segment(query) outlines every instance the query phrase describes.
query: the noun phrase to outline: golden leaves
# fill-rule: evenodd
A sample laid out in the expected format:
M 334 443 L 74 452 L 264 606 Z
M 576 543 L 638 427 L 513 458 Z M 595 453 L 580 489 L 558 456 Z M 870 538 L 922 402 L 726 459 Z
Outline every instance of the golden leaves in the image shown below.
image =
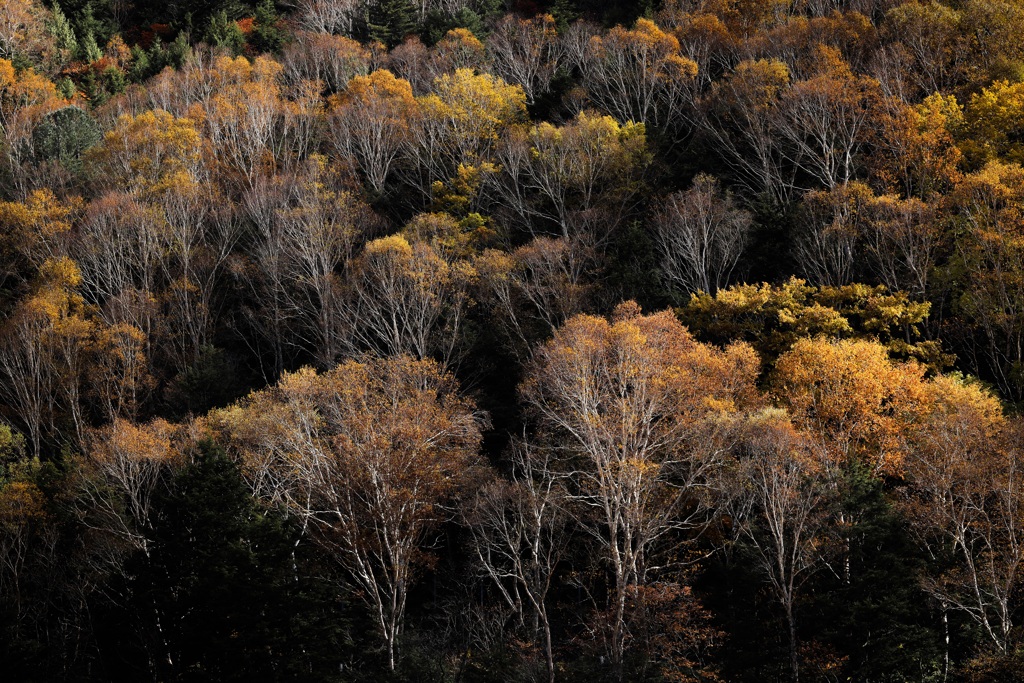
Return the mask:
M 452 74 L 444 74 L 435 80 L 433 94 L 420 98 L 420 106 L 425 116 L 447 121 L 454 129 L 454 133 L 475 140 L 497 140 L 499 131 L 506 126 L 523 120 L 526 115 L 526 99 L 521 86 L 507 84 L 499 78 L 488 74 L 476 74 L 469 68 L 459 68 Z
M 851 340 L 830 341 L 820 338 L 798 340 L 790 351 L 779 358 L 773 379 L 773 392 L 777 400 L 790 411 L 796 424 L 822 440 L 829 467 L 841 466 L 849 459 L 866 461 L 877 474 L 896 474 L 902 469 L 906 430 L 920 421 L 927 407 L 923 367 L 915 363 L 897 364 L 890 361 L 884 347 L 874 342 Z
M 104 181 L 141 191 L 159 191 L 176 185 L 185 180 L 195 180 L 203 163 L 202 136 L 191 119 L 177 118 L 164 110 L 148 110 L 136 116 L 126 114 L 121 116 L 113 129 L 105 134 L 103 143 L 90 151 L 88 157 L 96 172 Z

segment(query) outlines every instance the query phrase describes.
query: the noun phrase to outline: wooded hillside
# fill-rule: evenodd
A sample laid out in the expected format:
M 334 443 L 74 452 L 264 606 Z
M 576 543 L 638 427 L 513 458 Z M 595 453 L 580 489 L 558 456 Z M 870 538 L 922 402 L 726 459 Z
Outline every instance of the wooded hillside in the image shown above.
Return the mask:
M 259 0 L 0 0 L 0 678 L 12 681 L 864 681 L 1020 681 L 1024 676 L 1024 7 L 1022 0 L 641 0 Z

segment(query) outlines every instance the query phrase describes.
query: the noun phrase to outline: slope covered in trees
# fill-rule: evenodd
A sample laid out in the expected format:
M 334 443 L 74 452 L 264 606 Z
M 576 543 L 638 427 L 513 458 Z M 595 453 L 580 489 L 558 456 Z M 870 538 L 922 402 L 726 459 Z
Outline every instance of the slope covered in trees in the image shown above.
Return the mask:
M 1024 8 L 1019 0 L 714 0 L 505 2 L 501 0 L 12 1 L 0 2 L 0 656 L 10 681 L 1017 681 L 1024 671 Z

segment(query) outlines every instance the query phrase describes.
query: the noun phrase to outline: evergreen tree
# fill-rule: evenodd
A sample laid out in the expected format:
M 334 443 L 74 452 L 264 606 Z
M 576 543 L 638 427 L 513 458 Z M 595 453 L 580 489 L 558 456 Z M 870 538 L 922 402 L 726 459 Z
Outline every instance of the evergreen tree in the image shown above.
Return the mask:
M 67 18 L 64 14 L 59 4 L 55 2 L 52 9 L 52 17 L 48 26 L 50 33 L 54 37 L 56 45 L 59 49 L 68 51 L 71 54 L 75 54 L 79 48 L 74 30 Z
M 226 11 L 222 10 L 211 16 L 203 39 L 208 43 L 214 46 L 230 50 L 233 54 L 238 55 L 244 50 L 245 37 L 237 23 L 229 18 Z
M 94 62 L 102 58 L 102 53 L 92 32 L 87 32 L 80 45 L 80 56 L 86 61 L 90 63 Z
M 149 557 L 139 554 L 129 566 L 128 592 L 133 623 L 107 623 L 115 637 L 102 643 L 104 656 L 129 681 L 147 667 L 154 667 L 160 680 L 274 681 L 297 680 L 309 681 L 334 680 L 342 662 L 350 657 L 347 616 L 335 584 L 316 574 L 317 560 L 301 540 L 299 527 L 276 512 L 259 508 L 241 478 L 237 466 L 215 445 L 208 441 L 154 502 L 157 523 Z
M 909 538 L 905 523 L 887 499 L 882 481 L 872 476 L 863 464 L 852 464 L 847 471 L 840 500 L 841 518 L 851 521 L 844 536 L 848 539 L 848 554 L 840 576 L 822 572 L 822 585 L 815 587 L 814 611 L 822 621 L 817 625 L 806 624 L 828 639 L 846 658 L 847 680 L 868 681 L 942 680 L 941 636 L 937 629 L 938 623 L 919 584 L 925 561 Z
M 69 106 L 55 111 L 45 116 L 32 132 L 33 147 L 37 160 L 56 160 L 68 166 L 78 168 L 83 152 L 100 141 L 103 133 L 93 117 L 77 106 Z
M 397 45 L 408 35 L 415 32 L 415 18 L 414 9 L 409 0 L 380 0 L 380 2 L 368 3 L 365 20 L 367 37 L 372 40 L 381 42 L 390 47 Z
M 261 52 L 279 52 L 286 41 L 286 35 L 280 25 L 282 17 L 277 10 L 273 0 L 261 0 L 255 11 L 254 20 L 254 28 L 249 40 L 254 49 Z

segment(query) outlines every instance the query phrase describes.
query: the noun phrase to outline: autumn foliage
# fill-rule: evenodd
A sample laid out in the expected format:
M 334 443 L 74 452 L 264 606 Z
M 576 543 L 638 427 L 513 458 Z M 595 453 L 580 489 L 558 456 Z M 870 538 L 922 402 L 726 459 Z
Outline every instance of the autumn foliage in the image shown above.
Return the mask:
M 348 0 L 154 2 L 0 1 L 0 650 L 6 678 L 18 680 L 605 681 L 1012 681 L 1024 670 L 1024 422 L 1024 7 L 1020 0 L 834 1 Z

